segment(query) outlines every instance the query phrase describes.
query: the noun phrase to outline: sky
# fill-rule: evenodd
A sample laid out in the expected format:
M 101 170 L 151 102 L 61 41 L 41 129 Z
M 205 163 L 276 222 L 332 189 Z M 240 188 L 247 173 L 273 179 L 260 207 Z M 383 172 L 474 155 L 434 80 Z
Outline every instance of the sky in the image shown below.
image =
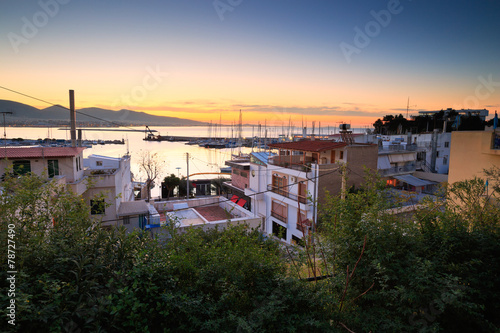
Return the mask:
M 395 0 L 385 1 L 351 0 L 179 0 L 149 1 L 125 0 L 1 0 L 0 8 L 0 86 L 57 104 L 68 106 L 68 90 L 75 90 L 77 108 L 98 107 L 115 110 L 126 109 L 202 121 L 236 123 L 241 109 L 244 123 L 280 124 L 318 121 L 324 126 L 347 122 L 356 127 L 370 126 L 376 119 L 388 114 L 415 114 L 420 110 L 463 109 L 489 109 L 491 116 L 500 106 L 500 0 L 465 1 Z M 0 88 L 0 99 L 12 100 L 41 108 L 49 105 Z

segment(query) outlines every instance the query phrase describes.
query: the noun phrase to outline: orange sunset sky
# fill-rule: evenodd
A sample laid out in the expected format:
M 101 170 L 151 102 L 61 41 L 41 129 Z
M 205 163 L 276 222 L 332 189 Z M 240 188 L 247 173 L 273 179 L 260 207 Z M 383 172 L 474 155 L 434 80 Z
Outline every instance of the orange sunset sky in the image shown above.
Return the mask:
M 193 6 L 186 2 L 154 1 L 141 3 L 134 1 L 112 2 L 46 0 L 51 6 L 42 6 L 36 1 L 0 3 L 0 24 L 1 86 L 57 104 L 68 105 L 68 89 L 75 89 L 77 108 L 98 107 L 115 110 L 126 109 L 195 120 L 230 124 L 237 121 L 241 108 L 244 122 L 276 124 L 306 121 L 322 122 L 322 127 L 346 121 L 357 127 L 367 126 L 387 114 L 406 114 L 408 100 L 411 115 L 419 110 L 439 110 L 445 108 L 487 108 L 491 114 L 500 106 L 499 20 L 494 18 L 493 1 L 479 8 L 472 4 L 437 4 L 431 1 L 402 2 L 390 12 L 387 2 L 362 1 L 357 3 L 320 1 L 313 6 L 304 1 L 291 1 L 288 5 L 275 1 L 244 1 L 222 12 L 209 2 Z M 0 98 L 44 108 L 50 105 L 0 88 Z M 355 47 L 357 52 L 346 54 L 346 47 Z M 467 28 L 459 23 L 468 19 Z

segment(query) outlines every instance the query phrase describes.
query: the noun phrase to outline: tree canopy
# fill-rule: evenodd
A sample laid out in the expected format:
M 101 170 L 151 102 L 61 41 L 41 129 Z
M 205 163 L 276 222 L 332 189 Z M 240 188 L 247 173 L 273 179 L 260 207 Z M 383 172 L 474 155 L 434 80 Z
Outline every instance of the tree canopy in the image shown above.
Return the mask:
M 127 235 L 124 229 L 105 230 L 89 217 L 89 209 L 81 198 L 55 183 L 31 174 L 5 178 L 0 196 L 1 238 L 9 240 L 9 228 L 15 231 L 17 277 L 14 298 L 3 292 L 0 299 L 3 316 L 0 326 L 1 331 L 36 332 L 66 331 L 155 332 L 413 332 L 496 332 L 500 327 L 500 240 L 499 234 L 500 208 L 500 168 L 488 170 L 489 188 L 485 194 L 485 182 L 478 178 L 456 183 L 444 189 L 442 199 L 424 203 L 411 213 L 391 214 L 383 183 L 369 174 L 364 187 L 345 193 L 345 199 L 332 195 L 320 209 L 319 231 L 304 238 L 303 247 L 285 246 L 274 238 L 242 225 L 205 232 L 196 228 L 181 231 L 172 226 L 166 227 L 170 238 L 160 240 L 141 230 Z M 7 323 L 7 307 L 15 299 L 16 326 Z M 0 272 L 0 285 L 5 291 L 9 288 L 6 269 Z M 3 255 L 0 263 L 6 267 L 8 257 Z

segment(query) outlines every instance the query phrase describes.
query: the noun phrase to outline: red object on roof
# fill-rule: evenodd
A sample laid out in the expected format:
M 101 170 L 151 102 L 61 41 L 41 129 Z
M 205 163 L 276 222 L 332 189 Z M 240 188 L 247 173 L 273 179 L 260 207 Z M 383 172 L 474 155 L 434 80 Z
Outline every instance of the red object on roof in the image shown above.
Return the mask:
M 306 140 L 304 141 L 289 142 L 269 144 L 267 145 L 271 148 L 275 148 L 282 149 L 303 151 L 312 152 L 317 152 L 334 149 L 341 148 L 347 146 L 347 143 L 343 142 L 338 142 L 327 140 Z
M 233 195 L 231 199 L 229 200 L 235 203 L 238 201 L 239 197 L 237 195 Z
M 19 158 L 42 158 L 65 157 L 74 157 L 79 155 L 86 148 L 82 147 L 17 147 L 8 147 L 0 149 L 0 159 L 6 158 L 10 158 L 14 159 Z
M 237 202 L 237 206 L 238 205 L 242 207 L 244 206 L 247 201 L 243 199 L 241 199 Z

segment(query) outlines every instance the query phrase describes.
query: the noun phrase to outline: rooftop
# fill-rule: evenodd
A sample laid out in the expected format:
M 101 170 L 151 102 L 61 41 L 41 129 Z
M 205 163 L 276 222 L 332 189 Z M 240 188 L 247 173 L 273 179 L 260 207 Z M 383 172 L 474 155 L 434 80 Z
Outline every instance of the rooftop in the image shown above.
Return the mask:
M 319 152 L 324 151 L 346 147 L 348 143 L 342 142 L 338 142 L 327 140 L 306 140 L 304 141 L 288 142 L 271 144 L 267 145 L 271 148 L 283 149 L 300 151 L 315 152 Z
M 212 206 L 207 206 L 197 207 L 194 209 L 208 221 L 212 222 L 215 221 L 226 220 L 234 217 L 228 212 L 219 206 L 218 205 L 214 205 Z
M 19 158 L 42 158 L 65 157 L 74 157 L 79 155 L 86 148 L 82 147 L 8 147 L 0 149 L 0 159 L 6 158 L 10 158 L 14 159 Z
M 121 202 L 121 203 L 118 210 L 118 216 L 127 216 L 134 215 L 145 214 L 149 213 L 149 209 L 148 204 L 144 201 L 140 200 L 142 201 L 135 201 Z

